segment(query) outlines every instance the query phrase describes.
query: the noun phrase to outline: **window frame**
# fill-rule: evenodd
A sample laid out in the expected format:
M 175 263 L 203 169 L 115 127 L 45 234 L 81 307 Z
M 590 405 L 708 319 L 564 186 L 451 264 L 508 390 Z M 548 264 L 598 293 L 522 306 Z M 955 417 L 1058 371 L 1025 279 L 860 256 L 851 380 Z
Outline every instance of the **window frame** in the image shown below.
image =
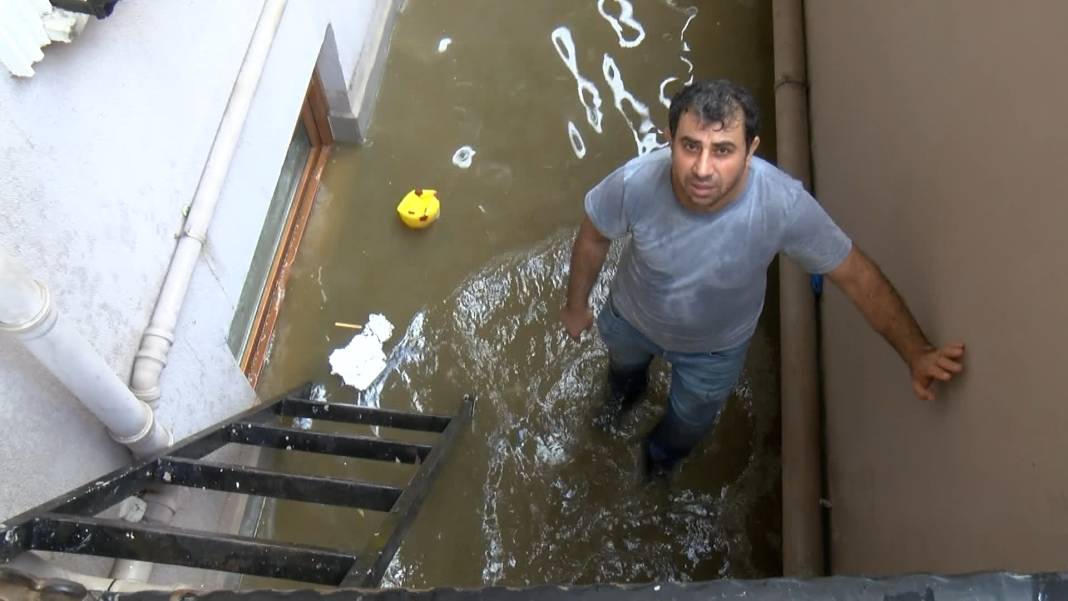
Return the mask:
M 328 121 L 329 111 L 325 94 L 317 68 L 312 74 L 301 110 L 299 124 L 303 126 L 311 144 L 311 148 L 294 194 L 279 243 L 268 274 L 239 364 L 254 389 L 257 385 L 263 368 L 266 362 L 269 348 L 281 307 L 284 291 L 318 192 L 323 170 L 333 149 L 334 140 Z

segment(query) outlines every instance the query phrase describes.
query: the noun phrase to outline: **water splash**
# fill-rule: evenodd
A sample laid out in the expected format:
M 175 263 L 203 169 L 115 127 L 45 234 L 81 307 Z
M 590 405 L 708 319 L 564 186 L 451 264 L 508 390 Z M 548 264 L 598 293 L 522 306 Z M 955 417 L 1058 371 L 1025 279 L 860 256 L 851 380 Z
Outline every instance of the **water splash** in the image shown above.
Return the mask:
M 481 545 L 470 549 L 481 583 L 519 585 L 564 582 L 688 580 L 697 568 L 724 574 L 745 573 L 751 552 L 746 521 L 753 500 L 774 489 L 777 480 L 755 446 L 740 477 L 717 489 L 643 487 L 635 481 L 639 441 L 660 411 L 646 403 L 638 407 L 616 437 L 597 433 L 587 425 L 596 405 L 607 358 L 597 337 L 579 345 L 571 340 L 557 324 L 557 308 L 566 288 L 573 231 L 563 231 L 528 251 L 501 257 L 464 280 L 447 299 L 416 314 L 391 356 L 381 388 L 367 391 L 387 406 L 419 403 L 421 410 L 449 413 L 455 407 L 441 404 L 447 390 L 478 391 L 473 433 L 465 439 L 466 454 L 442 485 L 455 488 L 438 493 L 445 497 L 464 489 L 474 490 L 469 525 L 481 531 Z M 429 534 L 413 531 L 390 572 L 390 583 L 408 585 L 423 552 L 441 537 L 449 538 L 452 524 L 437 521 Z M 595 310 L 602 305 L 623 245 L 616 244 L 590 299 Z M 669 381 L 666 369 L 659 369 L 652 377 L 650 396 L 664 399 Z M 761 425 L 757 437 L 774 426 L 770 421 Z M 752 398 L 747 380 L 738 386 Z M 463 522 L 452 505 L 452 522 Z M 754 412 L 753 403 L 745 404 L 745 413 Z

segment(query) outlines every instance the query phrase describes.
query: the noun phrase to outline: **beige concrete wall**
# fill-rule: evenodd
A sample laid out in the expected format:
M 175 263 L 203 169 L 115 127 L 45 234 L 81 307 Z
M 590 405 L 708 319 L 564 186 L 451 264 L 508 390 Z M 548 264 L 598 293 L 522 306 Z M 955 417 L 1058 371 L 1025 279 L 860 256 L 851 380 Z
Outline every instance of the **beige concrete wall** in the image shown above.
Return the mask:
M 904 366 L 837 291 L 828 292 L 823 307 L 833 570 L 846 573 L 955 572 L 990 569 L 1061 570 L 1068 568 L 1068 409 L 1063 348 L 1068 337 L 1068 116 L 1068 84 L 1063 65 L 1068 52 L 1068 3 L 1058 1 L 944 0 L 851 1 L 809 0 L 806 7 L 816 193 L 839 223 L 883 266 L 933 340 L 965 339 L 968 344 L 966 375 L 931 404 L 913 399 Z

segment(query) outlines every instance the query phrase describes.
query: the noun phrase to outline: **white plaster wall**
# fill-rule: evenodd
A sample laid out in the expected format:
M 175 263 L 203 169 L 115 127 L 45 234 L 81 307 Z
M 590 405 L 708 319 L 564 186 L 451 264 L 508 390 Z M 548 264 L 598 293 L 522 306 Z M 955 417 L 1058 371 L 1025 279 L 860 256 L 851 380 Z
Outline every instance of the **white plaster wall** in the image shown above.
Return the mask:
M 231 173 L 271 173 L 270 177 L 229 177 L 224 188 L 209 233 L 210 242 L 204 255 L 225 295 L 231 310 L 235 308 L 247 274 L 248 262 L 258 241 L 260 229 L 246 227 L 250 220 L 262 225 L 275 184 L 298 118 L 304 92 L 314 67 L 327 26 L 333 27 L 344 74 L 350 77 L 357 59 L 374 0 L 333 0 L 314 3 L 294 0 L 287 6 L 285 18 L 280 26 L 256 95 L 256 103 L 252 106 L 240 144 L 231 166 Z M 225 261 L 231 255 L 245 257 L 245 261 Z M 302 87 L 299 94 L 294 93 L 298 81 Z M 286 60 L 275 60 L 282 54 Z
M 0 246 L 17 256 L 53 291 L 53 299 L 125 382 L 172 253 L 184 208 L 191 200 L 262 5 L 262 0 L 186 0 L 179 2 L 125 0 L 106 21 L 93 21 L 72 45 L 50 47 L 32 79 L 0 78 Z M 294 0 L 287 6 L 218 204 L 217 211 L 180 320 L 176 343 L 163 374 L 159 418 L 181 438 L 250 405 L 256 399 L 226 345 L 227 333 L 278 174 L 327 25 L 332 24 L 344 73 L 349 78 L 359 57 L 369 16 L 378 0 Z M 11 339 L 0 337 L 0 409 L 5 417 L 0 444 L 0 521 L 128 462 L 126 450 L 111 442 L 95 419 Z

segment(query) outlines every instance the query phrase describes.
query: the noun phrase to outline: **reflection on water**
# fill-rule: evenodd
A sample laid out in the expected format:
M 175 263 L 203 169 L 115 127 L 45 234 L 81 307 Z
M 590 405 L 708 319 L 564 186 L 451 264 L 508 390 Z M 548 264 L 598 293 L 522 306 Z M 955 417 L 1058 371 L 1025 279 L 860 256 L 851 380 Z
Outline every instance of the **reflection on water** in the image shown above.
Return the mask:
M 620 11 L 619 17 L 611 15 L 606 11 L 606 0 L 598 0 L 597 4 L 598 12 L 608 22 L 619 38 L 620 47 L 627 48 L 637 47 L 645 37 L 645 31 L 643 27 L 634 17 L 634 7 L 628 0 L 614 0 Z M 630 31 L 630 35 L 625 34 L 626 29 Z
M 490 0 L 422 0 L 409 3 L 395 34 L 369 147 L 336 150 L 294 270 L 260 393 L 268 397 L 308 380 L 320 382 L 327 398 L 405 410 L 453 413 L 465 392 L 478 395 L 474 417 L 387 574 L 388 584 L 413 587 L 771 576 L 779 571 L 777 356 L 774 321 L 760 325 L 745 375 L 716 429 L 668 486 L 642 484 L 638 476 L 638 443 L 660 415 L 668 384 L 666 368 L 658 362 L 647 397 L 612 435 L 590 429 L 590 418 L 604 389 L 605 352 L 595 334 L 573 343 L 556 323 L 575 226 L 581 218 L 584 192 L 625 159 L 663 144 L 664 98 L 693 77 L 727 76 L 743 82 L 770 108 L 770 5 L 749 0 L 683 3 L 667 0 L 547 0 L 519 3 Z M 329 351 L 345 345 L 354 333 L 333 327 L 334 321 L 363 322 L 370 313 L 384 313 L 403 333 L 390 348 L 385 374 L 362 393 L 343 388 L 325 363 Z M 304 542 L 343 540 L 357 551 L 381 516 L 278 503 L 263 530 Z M 399 198 L 414 187 L 438 189 L 442 218 L 426 231 L 406 231 L 392 210 Z M 332 475 L 397 478 L 384 467 L 361 461 L 315 466 Z M 593 295 L 599 305 L 604 296 L 605 276 Z M 278 454 L 278 463 L 309 462 Z
M 605 54 L 602 67 L 604 77 L 612 92 L 614 105 L 632 132 L 638 149 L 638 154 L 643 154 L 667 145 L 657 140 L 658 134 L 650 118 L 649 108 L 626 89 L 618 66 L 609 54 Z M 634 113 L 634 117 L 628 114 L 627 107 Z
M 601 124 L 603 117 L 601 109 L 602 102 L 599 91 L 594 83 L 580 74 L 578 68 L 576 58 L 576 48 L 570 30 L 565 27 L 558 27 L 551 33 L 550 37 L 557 52 L 576 81 L 578 97 L 586 112 L 587 121 L 597 134 L 603 132 Z

